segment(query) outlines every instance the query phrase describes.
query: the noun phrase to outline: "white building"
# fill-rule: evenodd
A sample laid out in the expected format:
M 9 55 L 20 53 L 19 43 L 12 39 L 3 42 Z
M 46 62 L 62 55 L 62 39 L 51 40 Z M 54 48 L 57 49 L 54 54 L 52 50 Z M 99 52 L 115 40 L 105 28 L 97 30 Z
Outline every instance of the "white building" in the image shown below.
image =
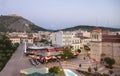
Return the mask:
M 51 34 L 53 35 L 50 37 L 52 37 L 51 40 L 52 38 L 52 43 L 53 45 L 62 46 L 72 46 L 73 47 L 73 51 L 78 50 L 76 49 L 80 49 L 80 38 L 75 36 L 76 33 L 75 32 L 65 31 L 59 31 Z
M 18 32 L 14 32 L 12 33 L 8 33 L 8 36 L 12 43 L 25 43 L 25 40 L 28 44 L 29 43 L 33 44 L 36 37 L 37 38 L 38 38 L 38 34 L 36 33 L 26 33 Z
M 20 45 L 21 41 L 20 37 L 16 36 L 13 37 L 9 37 L 9 38 L 13 44 L 15 43 L 19 43 Z
M 49 41 L 50 40 L 50 36 L 51 32 L 47 31 L 38 31 L 38 36 L 39 40 L 44 39 L 45 39 Z

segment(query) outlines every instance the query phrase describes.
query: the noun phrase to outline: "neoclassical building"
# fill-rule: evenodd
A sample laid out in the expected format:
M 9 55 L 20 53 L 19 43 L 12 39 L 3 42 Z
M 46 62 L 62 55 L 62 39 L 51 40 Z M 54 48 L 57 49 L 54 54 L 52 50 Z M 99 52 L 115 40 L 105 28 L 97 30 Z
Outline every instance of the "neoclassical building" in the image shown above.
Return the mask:
M 116 63 L 116 64 L 120 64 L 120 35 L 119 34 L 113 35 L 111 35 L 109 30 L 105 29 L 101 29 L 101 28 L 96 27 L 92 30 L 91 35 L 91 44 L 90 42 L 91 47 L 90 45 L 91 51 L 91 58 L 96 61 L 99 62 L 101 62 L 104 58 L 105 57 L 110 57 L 115 59 Z

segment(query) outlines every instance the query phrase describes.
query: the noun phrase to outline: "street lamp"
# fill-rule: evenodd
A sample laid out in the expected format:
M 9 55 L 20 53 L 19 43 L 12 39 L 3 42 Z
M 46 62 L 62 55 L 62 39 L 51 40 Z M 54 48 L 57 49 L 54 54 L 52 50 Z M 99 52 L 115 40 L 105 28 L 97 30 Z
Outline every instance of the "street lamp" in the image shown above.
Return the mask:
M 27 38 L 26 34 L 27 36 L 26 31 L 27 27 L 29 27 L 29 25 L 27 24 L 25 24 L 24 29 L 25 37 L 25 41 L 24 39 L 25 43 L 24 41 L 25 45 L 25 48 L 24 53 L 26 53 L 27 45 L 26 47 Z

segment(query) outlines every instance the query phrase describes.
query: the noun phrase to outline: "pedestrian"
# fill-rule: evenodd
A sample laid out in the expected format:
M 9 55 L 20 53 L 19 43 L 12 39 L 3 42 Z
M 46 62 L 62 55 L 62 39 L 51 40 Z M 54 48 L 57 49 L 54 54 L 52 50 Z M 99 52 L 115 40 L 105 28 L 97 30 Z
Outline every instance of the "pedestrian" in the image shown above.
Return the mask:
M 85 56 L 84 59 L 85 61 Z

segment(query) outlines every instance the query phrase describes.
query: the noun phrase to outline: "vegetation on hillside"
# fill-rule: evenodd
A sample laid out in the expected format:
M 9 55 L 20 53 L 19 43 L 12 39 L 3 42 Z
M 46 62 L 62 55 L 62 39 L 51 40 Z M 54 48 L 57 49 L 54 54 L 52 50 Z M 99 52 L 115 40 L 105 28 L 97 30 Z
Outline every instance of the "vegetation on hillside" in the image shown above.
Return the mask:
M 81 29 L 82 30 L 92 31 L 93 28 L 96 27 L 96 26 L 84 25 L 79 25 L 77 26 L 64 29 L 61 30 L 68 31 L 72 31 Z M 112 31 L 120 31 L 120 28 L 113 28 L 107 27 L 97 26 L 97 27 L 108 29 Z

